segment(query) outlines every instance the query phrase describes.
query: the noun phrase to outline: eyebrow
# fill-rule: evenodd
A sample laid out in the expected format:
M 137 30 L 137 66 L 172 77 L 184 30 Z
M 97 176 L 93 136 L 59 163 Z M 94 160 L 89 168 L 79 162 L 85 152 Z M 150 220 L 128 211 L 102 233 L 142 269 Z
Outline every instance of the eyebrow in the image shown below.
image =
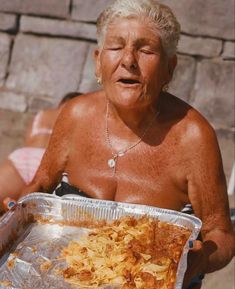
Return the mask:
M 147 44 L 154 45 L 158 44 L 158 41 L 152 40 L 154 39 L 144 38 L 144 37 L 136 40 L 136 42 L 137 45 L 142 45 Z M 108 38 L 108 42 L 112 42 L 113 41 L 121 43 L 124 43 L 125 41 L 125 39 L 123 37 L 119 36 L 115 37 L 117 36 L 112 36 Z
M 137 39 L 137 41 L 136 41 L 138 45 L 148 44 L 153 45 L 160 44 L 159 41 L 154 40 L 149 38 L 139 38 L 141 39 Z
M 121 42 L 125 42 L 124 38 L 119 36 L 118 37 L 114 36 L 112 36 L 108 38 L 108 41 L 114 41 Z

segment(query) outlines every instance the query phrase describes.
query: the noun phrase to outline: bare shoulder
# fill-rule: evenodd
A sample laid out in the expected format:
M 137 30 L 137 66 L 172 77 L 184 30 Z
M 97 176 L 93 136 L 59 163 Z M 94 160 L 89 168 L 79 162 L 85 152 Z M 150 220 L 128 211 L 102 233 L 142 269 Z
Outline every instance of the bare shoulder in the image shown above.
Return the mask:
M 185 144 L 190 145 L 193 150 L 193 148 L 196 150 L 200 151 L 211 150 L 211 152 L 214 152 L 219 153 L 219 148 L 216 133 L 213 127 L 203 115 L 195 109 L 196 108 L 191 107 L 188 112 L 185 119 L 184 120 L 184 130 L 185 128 L 184 138 Z
M 95 113 L 98 109 L 104 98 L 104 95 L 102 91 L 96 91 L 90 93 L 84 94 L 74 98 L 64 105 L 64 107 L 61 112 L 61 115 L 67 119 L 71 117 L 71 120 L 77 119 L 75 120 L 87 118 L 89 115 Z
M 181 135 L 181 144 L 183 145 L 190 146 L 191 148 L 199 146 L 204 145 L 204 146 L 217 145 L 217 139 L 215 131 L 211 124 L 208 121 L 202 114 L 190 105 L 182 100 L 172 95 L 168 94 L 166 97 L 165 105 L 167 110 L 168 110 L 167 115 L 168 119 L 171 119 L 171 122 L 174 123 L 174 127 L 176 134 Z
M 71 133 L 75 132 L 77 128 L 85 126 L 90 119 L 97 115 L 97 111 L 100 111 L 99 106 L 100 108 L 101 99 L 104 99 L 102 92 L 95 92 L 77 96 L 66 103 L 65 103 L 60 112 L 55 124 L 54 131 L 61 135 L 66 136 L 67 132 Z

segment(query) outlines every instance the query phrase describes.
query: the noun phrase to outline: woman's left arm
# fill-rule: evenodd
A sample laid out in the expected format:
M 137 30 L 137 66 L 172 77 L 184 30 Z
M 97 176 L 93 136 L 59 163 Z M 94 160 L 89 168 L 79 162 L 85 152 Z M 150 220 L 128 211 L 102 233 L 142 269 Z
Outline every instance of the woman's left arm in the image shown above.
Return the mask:
M 225 178 L 220 151 L 214 130 L 208 124 L 201 129 L 196 130 L 196 135 L 194 135 L 190 149 L 187 178 L 188 182 L 188 195 L 196 216 L 200 218 L 203 224 L 201 232 L 202 242 L 196 241 L 189 255 L 188 266 L 188 271 L 186 275 L 186 280 L 201 273 L 209 273 L 221 269 L 229 263 L 234 255 L 235 247 L 233 227 L 230 219 L 228 198 Z

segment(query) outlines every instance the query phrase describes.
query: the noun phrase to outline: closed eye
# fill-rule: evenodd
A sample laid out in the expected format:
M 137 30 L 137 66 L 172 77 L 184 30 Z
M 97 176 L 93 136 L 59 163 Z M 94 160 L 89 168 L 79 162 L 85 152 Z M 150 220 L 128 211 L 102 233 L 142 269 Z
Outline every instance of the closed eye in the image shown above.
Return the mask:
M 115 51 L 120 50 L 123 48 L 121 47 L 108 47 L 105 49 Z
M 153 54 L 155 53 L 151 50 L 145 49 L 141 49 L 140 52 L 147 54 Z

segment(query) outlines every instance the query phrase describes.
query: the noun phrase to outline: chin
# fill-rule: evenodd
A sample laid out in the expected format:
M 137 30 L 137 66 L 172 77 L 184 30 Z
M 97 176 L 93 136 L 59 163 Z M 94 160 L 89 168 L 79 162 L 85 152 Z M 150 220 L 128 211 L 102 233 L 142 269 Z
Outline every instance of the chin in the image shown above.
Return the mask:
M 112 102 L 120 107 L 127 108 L 135 108 L 139 107 L 146 106 L 146 99 L 144 99 L 143 94 L 138 92 L 124 91 L 126 92 L 115 92 L 117 93 L 112 95 L 114 96 L 115 95 L 118 97 L 111 97 L 111 100 Z

